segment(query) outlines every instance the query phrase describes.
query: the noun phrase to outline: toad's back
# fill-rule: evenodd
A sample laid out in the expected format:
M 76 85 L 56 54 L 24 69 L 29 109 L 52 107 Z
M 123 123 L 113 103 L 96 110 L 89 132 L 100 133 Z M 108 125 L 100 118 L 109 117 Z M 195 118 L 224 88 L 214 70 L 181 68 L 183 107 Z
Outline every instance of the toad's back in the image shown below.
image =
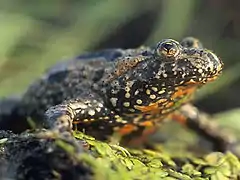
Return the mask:
M 41 78 L 32 84 L 22 98 L 21 107 L 22 112 L 27 110 L 27 116 L 33 117 L 35 119 L 39 119 L 43 118 L 44 112 L 50 107 L 62 103 L 63 101 L 78 98 L 84 94 L 93 93 L 93 91 L 103 97 L 102 90 L 98 88 L 103 84 L 104 80 L 103 79 L 107 77 L 107 74 L 110 69 L 114 68 L 115 60 L 124 56 L 135 56 L 143 52 L 150 51 L 150 48 L 145 48 L 123 50 L 121 49 L 109 49 L 100 51 L 93 53 L 87 53 L 69 61 L 61 62 L 55 65 L 55 66 L 48 70 L 46 74 Z

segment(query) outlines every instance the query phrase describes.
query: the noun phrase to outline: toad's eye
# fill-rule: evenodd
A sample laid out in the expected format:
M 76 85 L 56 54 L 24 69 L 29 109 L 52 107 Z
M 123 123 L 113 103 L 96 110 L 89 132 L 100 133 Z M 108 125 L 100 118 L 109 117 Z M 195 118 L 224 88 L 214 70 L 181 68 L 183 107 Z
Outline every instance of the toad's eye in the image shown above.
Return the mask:
M 163 55 L 169 57 L 176 57 L 180 52 L 180 46 L 181 46 L 178 42 L 171 39 L 167 39 L 165 40 L 164 40 L 158 43 L 156 47 L 155 52 L 156 54 L 161 56 Z

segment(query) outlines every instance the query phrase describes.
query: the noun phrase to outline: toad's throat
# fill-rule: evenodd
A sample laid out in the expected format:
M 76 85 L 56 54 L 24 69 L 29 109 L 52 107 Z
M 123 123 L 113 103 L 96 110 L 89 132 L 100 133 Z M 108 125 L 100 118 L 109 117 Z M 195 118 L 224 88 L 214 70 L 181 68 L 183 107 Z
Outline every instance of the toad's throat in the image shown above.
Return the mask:
M 183 104 L 187 102 L 191 99 L 192 94 L 196 91 L 196 87 L 190 87 L 187 88 L 183 86 L 179 87 L 178 87 L 174 90 L 177 90 L 168 98 L 164 98 L 159 100 L 155 102 L 149 103 L 149 104 L 144 106 L 136 105 L 135 104 L 134 108 L 145 114 L 147 113 L 154 114 L 165 114 L 170 112 L 176 109 Z

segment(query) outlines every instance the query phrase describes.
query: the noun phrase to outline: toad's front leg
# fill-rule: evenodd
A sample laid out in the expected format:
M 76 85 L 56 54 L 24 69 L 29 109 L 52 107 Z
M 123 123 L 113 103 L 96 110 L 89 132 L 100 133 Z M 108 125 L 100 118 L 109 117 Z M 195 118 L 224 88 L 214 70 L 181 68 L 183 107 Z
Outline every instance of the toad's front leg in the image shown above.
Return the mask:
M 213 120 L 211 120 L 211 117 L 205 113 L 204 113 L 200 111 L 195 107 L 190 104 L 185 104 L 187 105 L 182 106 L 179 110 L 172 114 L 171 113 L 171 118 L 192 129 L 204 137 L 212 142 L 214 146 L 214 150 L 225 152 L 226 151 L 230 151 L 234 153 L 240 157 L 240 151 L 239 153 L 240 145 L 235 136 L 221 127 Z
M 107 108 L 106 107 L 102 99 L 97 95 L 93 93 L 87 93 L 82 96 L 69 100 L 67 100 L 60 104 L 55 106 L 50 107 L 46 112 L 45 115 L 45 121 L 44 123 L 45 127 L 62 132 L 67 131 L 71 131 L 73 126 L 73 124 L 79 124 L 88 125 L 94 124 L 94 122 L 98 122 L 105 121 L 105 123 L 107 123 L 114 120 L 110 117 L 114 117 L 114 113 Z
M 120 124 L 118 117 L 114 112 L 105 107 L 105 105 L 101 98 L 97 96 L 92 94 L 88 94 L 88 95 L 81 98 L 77 98 L 63 102 L 63 103 L 52 107 L 47 110 L 45 114 L 46 118 L 45 119 L 45 126 L 53 130 L 52 132 L 57 132 L 64 134 L 68 134 L 68 132 L 72 132 L 73 125 L 75 124 L 80 126 L 80 130 L 87 132 L 87 134 L 92 135 L 96 138 L 100 140 L 110 140 L 111 147 L 121 152 L 125 155 L 129 155 L 129 152 L 125 149 L 114 143 L 110 137 L 113 133 L 113 130 L 116 124 Z

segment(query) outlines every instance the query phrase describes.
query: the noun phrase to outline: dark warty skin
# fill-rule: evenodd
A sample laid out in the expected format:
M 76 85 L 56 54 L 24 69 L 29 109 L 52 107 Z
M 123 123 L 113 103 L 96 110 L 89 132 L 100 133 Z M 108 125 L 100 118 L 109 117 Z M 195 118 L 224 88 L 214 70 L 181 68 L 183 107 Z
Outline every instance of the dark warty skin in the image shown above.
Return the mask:
M 204 136 L 208 137 L 213 141 L 217 140 L 219 149 L 224 149 L 220 144 L 231 144 L 229 138 L 221 135 L 216 127 L 209 130 L 207 125 L 201 121 L 201 113 L 189 103 L 195 91 L 205 84 L 214 80 L 221 74 L 223 66 L 222 61 L 212 52 L 204 48 L 199 40 L 191 37 L 186 37 L 180 43 L 171 39 L 166 39 L 162 40 L 153 47 L 147 47 L 143 46 L 135 49 L 110 49 L 84 54 L 76 58 L 69 61 L 59 63 L 55 66 L 47 71 L 47 73 L 30 86 L 23 96 L 18 100 L 9 116 L 4 114 L 4 118 L 10 122 L 15 121 L 9 119 L 19 119 L 25 121 L 29 117 L 38 124 L 43 124 L 47 128 L 60 132 L 68 131 L 72 131 L 73 127 L 97 138 L 101 140 L 109 139 L 113 133 L 119 134 L 120 136 L 133 138 L 146 134 L 145 127 L 152 129 L 156 129 L 159 124 L 167 119 L 174 119 L 200 131 Z

